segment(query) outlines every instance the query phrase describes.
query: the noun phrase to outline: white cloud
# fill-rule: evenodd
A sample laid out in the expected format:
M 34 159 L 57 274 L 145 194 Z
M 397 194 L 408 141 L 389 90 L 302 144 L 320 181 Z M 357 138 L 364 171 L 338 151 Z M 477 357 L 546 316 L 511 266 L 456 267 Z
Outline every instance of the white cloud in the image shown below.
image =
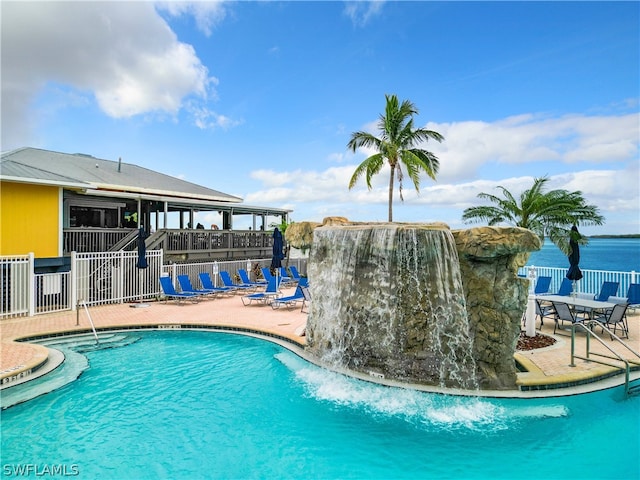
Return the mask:
M 3 122 L 3 144 L 10 143 L 21 144 L 27 133 L 29 108 L 39 92 L 52 83 L 74 89 L 76 94 L 93 95 L 101 110 L 111 117 L 120 118 L 146 113 L 166 113 L 174 115 L 181 109 L 186 98 L 197 97 L 204 103 L 215 95 L 213 88 L 217 82 L 198 58 L 192 46 L 178 41 L 176 36 L 150 2 L 4 2 L 2 8 L 2 44 L 12 46 L 2 50 L 2 119 L 12 118 L 12 122 Z
M 156 3 L 158 8 L 167 12 L 173 16 L 191 15 L 194 18 L 198 29 L 207 36 L 210 36 L 214 27 L 221 23 L 227 15 L 227 11 L 223 0 L 189 1 L 177 1 L 164 1 Z
M 383 6 L 385 2 L 381 0 L 367 1 L 357 0 L 359 1 L 347 1 L 344 9 L 344 14 L 351 19 L 352 22 L 355 26 L 360 27 L 367 25 L 370 20 L 381 13 Z
M 195 126 L 202 130 L 221 128 L 226 129 L 240 125 L 242 122 L 216 112 L 198 102 L 189 101 L 185 106 L 186 110 L 189 111 Z
M 591 117 L 574 115 L 555 118 L 531 115 L 512 117 L 494 122 L 457 122 L 449 124 L 428 124 L 427 128 L 438 131 L 447 137 L 444 144 L 430 143 L 426 146 L 440 157 L 441 169 L 436 183 L 424 177 L 418 195 L 409 179 L 404 182 L 404 205 L 400 202 L 397 189 L 394 193 L 394 218 L 401 221 L 442 220 L 459 224 L 463 209 L 483 202 L 476 196 L 482 192 L 501 195 L 498 185 L 503 186 L 515 195 L 532 186 L 533 178 L 545 175 L 538 166 L 541 161 L 553 160 L 559 168 L 550 174 L 549 189 L 580 190 L 589 204 L 596 205 L 608 221 L 620 231 L 634 232 L 640 230 L 640 177 L 638 157 L 637 113 L 632 115 Z M 372 191 L 368 190 L 363 178 L 352 191 L 348 189 L 348 183 L 358 163 L 373 151 L 360 151 L 344 160 L 350 163 L 320 171 L 254 171 L 251 177 L 262 182 L 264 189 L 247 195 L 244 199 L 249 203 L 293 204 L 297 220 L 321 220 L 324 215 L 342 215 L 355 220 L 385 220 L 388 197 L 388 167 L 372 179 Z M 501 164 L 496 178 L 480 178 L 479 172 L 489 164 Z M 611 145 L 625 145 L 617 150 Z M 609 168 L 593 169 L 604 164 Z
M 494 122 L 470 121 L 438 124 L 429 122 L 425 128 L 437 131 L 446 138 L 443 143 L 429 142 L 424 147 L 436 154 L 440 160 L 439 179 L 446 181 L 471 179 L 477 177 L 479 168 L 489 163 L 513 165 L 553 161 L 567 164 L 584 163 L 600 164 L 637 158 L 640 139 L 638 133 L 640 126 L 640 115 L 636 113 L 618 116 L 587 116 L 569 115 L 556 118 L 531 115 L 519 115 Z

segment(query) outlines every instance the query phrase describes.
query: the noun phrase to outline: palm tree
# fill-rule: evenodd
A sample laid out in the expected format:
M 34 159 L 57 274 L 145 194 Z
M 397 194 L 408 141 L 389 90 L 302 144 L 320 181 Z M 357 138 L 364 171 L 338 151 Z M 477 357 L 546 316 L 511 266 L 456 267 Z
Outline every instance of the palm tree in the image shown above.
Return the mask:
M 564 253 L 568 255 L 570 251 L 569 243 L 571 235 L 571 227 L 575 225 L 600 225 L 604 224 L 604 218 L 600 215 L 596 206 L 587 204 L 580 191 L 571 192 L 561 189 L 543 192 L 549 178 L 543 177 L 534 179 L 533 186 L 523 192 L 517 200 L 504 186 L 497 186 L 502 192 L 503 198 L 486 193 L 480 193 L 477 197 L 491 201 L 495 206 L 478 206 L 465 209 L 462 218 L 467 223 L 472 222 L 487 221 L 489 226 L 504 223 L 529 229 L 538 235 L 542 242 L 547 234 L 551 241 Z M 577 243 L 584 245 L 588 242 L 586 237 L 581 237 Z
M 386 161 L 390 165 L 388 220 L 392 222 L 392 209 L 394 184 L 396 172 L 398 177 L 400 197 L 403 201 L 402 190 L 403 172 L 400 165 L 404 164 L 407 174 L 419 193 L 420 174 L 423 170 L 434 181 L 439 167 L 439 161 L 434 154 L 426 150 L 414 147 L 420 142 L 426 142 L 430 138 L 440 142 L 445 138 L 437 132 L 421 128 L 414 129 L 413 115 L 419 113 L 411 101 L 405 100 L 400 105 L 396 95 L 386 95 L 386 107 L 385 114 L 380 116 L 378 126 L 380 133 L 380 138 L 367 132 L 359 131 L 353 133 L 347 147 L 354 152 L 360 147 L 373 147 L 379 152 L 366 158 L 356 169 L 349 183 L 349 189 L 353 188 L 360 177 L 364 174 L 368 188 L 371 190 L 371 177 L 380 172 Z

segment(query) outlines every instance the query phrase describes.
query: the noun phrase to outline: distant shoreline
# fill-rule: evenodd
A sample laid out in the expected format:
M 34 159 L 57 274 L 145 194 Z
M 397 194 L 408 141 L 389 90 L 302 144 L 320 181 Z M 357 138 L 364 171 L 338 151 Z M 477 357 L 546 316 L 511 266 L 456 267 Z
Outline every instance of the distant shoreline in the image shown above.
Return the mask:
M 640 238 L 640 234 L 626 234 L 622 235 L 592 235 L 587 238 Z

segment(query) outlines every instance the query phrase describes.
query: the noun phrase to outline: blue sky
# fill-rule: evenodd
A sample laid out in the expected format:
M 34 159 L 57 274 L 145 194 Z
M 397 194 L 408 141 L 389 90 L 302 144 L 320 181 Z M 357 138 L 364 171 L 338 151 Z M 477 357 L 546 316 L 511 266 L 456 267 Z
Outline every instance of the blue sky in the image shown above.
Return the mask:
M 415 124 L 441 132 L 446 141 L 423 145 L 439 157 L 440 171 L 435 182 L 424 176 L 418 194 L 410 182 L 404 185 L 404 203 L 395 191 L 394 221 L 446 222 L 453 228 L 465 228 L 460 216 L 465 207 L 479 204 L 478 192 L 498 193 L 495 187 L 502 184 L 516 195 L 531 185 L 534 177 L 550 176 L 550 188 L 578 189 L 606 217 L 606 226 L 581 228 L 585 234 L 640 233 L 639 115 L 640 81 L 640 9 L 637 2 L 49 2 L 2 2 L 2 150 L 31 146 L 134 163 L 243 198 L 247 204 L 291 208 L 293 221 L 320 221 L 326 216 L 343 216 L 356 221 L 385 221 L 387 217 L 388 169 L 375 178 L 372 191 L 362 182 L 350 191 L 347 184 L 356 166 L 371 152 L 346 150 L 350 135 L 357 130 L 374 130 L 388 93 L 413 102 L 419 110 Z M 202 215 L 197 221 L 216 224 L 217 218 Z

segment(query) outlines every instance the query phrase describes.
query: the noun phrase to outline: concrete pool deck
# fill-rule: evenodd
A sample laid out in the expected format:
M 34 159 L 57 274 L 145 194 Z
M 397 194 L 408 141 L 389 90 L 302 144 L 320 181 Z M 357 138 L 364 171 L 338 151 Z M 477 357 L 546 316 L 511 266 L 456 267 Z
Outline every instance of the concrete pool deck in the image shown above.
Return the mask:
M 90 316 L 97 330 L 141 327 L 168 328 L 217 328 L 242 331 L 274 337 L 298 347 L 305 347 L 305 337 L 296 334 L 306 323 L 307 315 L 300 312 L 300 307 L 273 309 L 267 305 L 244 306 L 238 295 L 203 300 L 197 303 L 149 302 L 147 308 L 133 308 L 131 303 L 89 307 Z M 569 331 L 553 335 L 553 322 L 547 321 L 539 332 L 556 339 L 556 344 L 546 348 L 516 352 L 515 359 L 528 371 L 518 373 L 518 386 L 523 390 L 545 391 L 550 395 L 562 395 L 606 388 L 624 383 L 624 376 L 618 368 L 576 358 L 574 366 L 570 366 L 571 339 Z M 48 360 L 48 351 L 44 346 L 15 341 L 23 338 L 78 332 L 90 332 L 90 325 L 85 309 L 50 314 L 0 320 L 0 378 L 4 387 L 32 378 L 36 378 Z M 636 352 L 640 352 L 640 312 L 636 310 L 628 313 L 629 339 L 624 341 Z M 605 334 L 605 344 L 628 360 L 640 361 L 634 354 L 614 342 Z M 585 357 L 585 334 L 578 334 L 574 352 Z M 610 354 L 605 347 L 592 340 L 592 352 Z M 640 370 L 631 373 L 631 379 L 640 378 Z M 508 390 L 499 396 L 510 396 Z

